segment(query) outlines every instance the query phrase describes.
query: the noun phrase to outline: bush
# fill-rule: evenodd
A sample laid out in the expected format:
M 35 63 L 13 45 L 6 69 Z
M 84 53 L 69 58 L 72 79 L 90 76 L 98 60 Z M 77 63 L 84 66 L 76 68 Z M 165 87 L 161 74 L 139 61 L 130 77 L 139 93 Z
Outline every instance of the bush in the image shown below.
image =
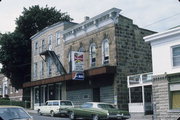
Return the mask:
M 0 105 L 7 105 L 20 106 L 26 108 L 30 108 L 30 102 L 28 101 L 15 101 L 3 99 L 1 97 L 0 101 Z

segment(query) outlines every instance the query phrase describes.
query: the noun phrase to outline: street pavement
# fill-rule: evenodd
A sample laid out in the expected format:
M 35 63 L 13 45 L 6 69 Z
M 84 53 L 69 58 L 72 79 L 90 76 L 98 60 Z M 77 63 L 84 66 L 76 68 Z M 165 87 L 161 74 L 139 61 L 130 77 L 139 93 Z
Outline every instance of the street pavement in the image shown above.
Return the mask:
M 45 116 L 41 116 L 37 114 L 37 111 L 28 109 L 26 110 L 32 117 L 33 115 L 33 120 L 71 120 L 69 118 L 55 117 Z M 132 116 L 134 117 L 127 120 L 152 120 L 152 116 L 150 115 L 148 116 L 145 117 L 147 118 L 143 118 L 136 116 Z
M 41 116 L 36 113 L 37 114 L 33 113 L 30 113 L 30 114 L 33 118 L 33 120 L 69 120 L 69 118 L 61 118 L 63 117 L 59 118 L 61 117 L 56 117 L 44 116 L 45 115 Z
M 69 118 L 56 117 L 44 116 L 45 115 L 41 116 L 37 114 L 37 111 L 33 110 L 27 109 L 26 111 L 33 117 L 33 120 L 69 120 Z

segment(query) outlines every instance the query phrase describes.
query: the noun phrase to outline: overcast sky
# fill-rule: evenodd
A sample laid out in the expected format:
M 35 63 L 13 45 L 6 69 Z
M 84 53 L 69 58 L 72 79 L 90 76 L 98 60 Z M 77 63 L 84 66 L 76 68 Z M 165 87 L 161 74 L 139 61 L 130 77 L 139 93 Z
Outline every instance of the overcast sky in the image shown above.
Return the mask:
M 121 14 L 132 19 L 133 19 L 134 23 L 141 27 L 159 32 L 180 25 L 180 2 L 177 0 L 1 0 L 0 5 L 0 32 L 2 33 L 9 32 L 13 32 L 15 28 L 15 21 L 21 14 L 23 10 L 23 7 L 27 8 L 30 6 L 35 5 L 39 5 L 44 8 L 47 4 L 50 7 L 56 7 L 56 9 L 60 10 L 63 12 L 67 12 L 74 20 L 73 22 L 81 23 L 84 19 L 84 16 L 87 16 L 92 17 L 97 15 L 109 9 L 114 7 L 118 8 L 122 10 L 120 14 Z

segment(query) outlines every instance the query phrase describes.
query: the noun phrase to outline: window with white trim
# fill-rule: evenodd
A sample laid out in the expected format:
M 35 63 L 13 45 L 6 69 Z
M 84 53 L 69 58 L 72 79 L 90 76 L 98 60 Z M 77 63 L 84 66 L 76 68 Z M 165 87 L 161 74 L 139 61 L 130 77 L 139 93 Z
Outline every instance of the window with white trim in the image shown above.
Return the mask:
M 34 45 L 34 51 L 36 55 L 38 51 L 38 42 L 35 42 Z
M 80 47 L 78 51 L 81 52 L 85 52 L 85 49 L 82 47 Z
M 71 52 L 69 50 L 68 57 L 68 68 L 70 70 L 68 70 L 70 74 L 72 71 L 72 65 L 71 56 Z
M 90 66 L 93 67 L 96 65 L 96 47 L 95 43 L 92 43 L 90 46 L 90 51 L 89 49 L 90 54 L 89 52 L 90 58 Z
M 49 35 L 48 38 L 48 50 L 52 50 L 52 35 Z
M 60 45 L 60 41 L 61 43 L 60 38 L 60 32 L 56 32 L 56 41 L 57 45 Z
M 44 61 L 41 61 L 41 78 L 44 74 Z
M 109 41 L 107 39 L 103 41 L 102 46 L 102 63 L 105 64 L 109 64 Z
M 34 63 L 34 78 L 38 77 L 37 76 L 37 63 Z
M 52 73 L 52 62 L 51 58 L 48 58 L 48 75 L 51 75 Z
M 45 40 L 43 38 L 42 43 L 42 51 L 45 51 Z
M 173 67 L 180 66 L 180 45 L 178 46 L 176 46 L 172 47 L 172 55 L 173 59 L 172 57 L 173 61 Z

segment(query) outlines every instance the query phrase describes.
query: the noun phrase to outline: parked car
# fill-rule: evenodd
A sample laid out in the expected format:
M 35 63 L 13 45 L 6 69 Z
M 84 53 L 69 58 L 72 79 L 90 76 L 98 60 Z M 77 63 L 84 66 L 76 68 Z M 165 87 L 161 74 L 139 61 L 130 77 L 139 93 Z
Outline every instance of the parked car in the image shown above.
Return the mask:
M 101 119 L 117 119 L 124 120 L 130 118 L 130 115 L 128 111 L 118 110 L 120 109 L 115 108 L 112 104 L 99 102 L 86 102 L 88 103 L 84 103 L 80 108 L 67 108 L 66 110 L 68 114 L 70 119 L 72 120 L 77 118 L 86 119 L 98 120 Z
M 22 107 L 16 106 L 0 106 L 0 120 L 13 120 L 17 119 L 20 120 L 33 120 L 32 116 L 29 115 Z
M 67 112 L 63 109 L 67 108 L 71 108 L 74 107 L 73 103 L 71 101 L 67 100 L 50 100 L 48 101 L 47 101 L 45 105 L 41 106 L 40 106 L 36 108 L 39 115 L 43 115 L 42 114 L 53 116 L 52 117 L 56 115 L 61 115 L 59 116 L 64 115 L 68 115 L 66 114 Z

